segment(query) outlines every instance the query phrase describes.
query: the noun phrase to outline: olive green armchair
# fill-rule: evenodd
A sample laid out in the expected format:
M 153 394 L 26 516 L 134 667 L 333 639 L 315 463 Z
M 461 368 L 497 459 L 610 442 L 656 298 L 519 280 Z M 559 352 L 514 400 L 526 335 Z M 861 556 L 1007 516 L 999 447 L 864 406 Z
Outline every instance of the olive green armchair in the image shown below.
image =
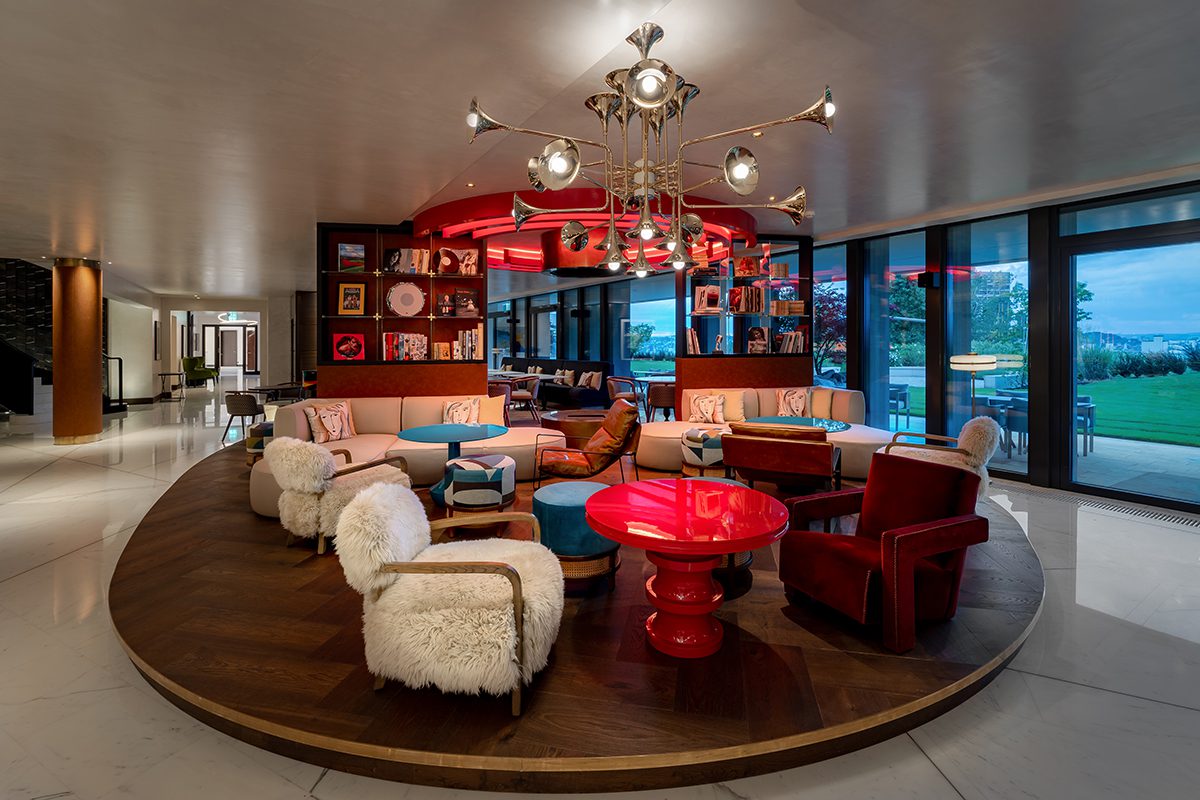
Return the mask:
M 214 390 L 216 385 L 216 381 L 219 376 L 219 370 L 205 366 L 203 357 L 182 357 L 181 362 L 181 370 L 183 371 L 185 380 L 188 386 L 200 386 L 212 379 Z

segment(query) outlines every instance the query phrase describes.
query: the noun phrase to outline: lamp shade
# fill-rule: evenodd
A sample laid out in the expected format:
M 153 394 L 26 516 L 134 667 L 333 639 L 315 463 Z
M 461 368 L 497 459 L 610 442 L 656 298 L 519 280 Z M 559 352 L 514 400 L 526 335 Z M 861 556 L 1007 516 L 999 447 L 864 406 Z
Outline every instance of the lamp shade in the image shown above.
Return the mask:
M 1024 357 L 1020 354 L 999 354 L 995 356 L 997 369 L 1021 369 L 1024 365 Z
M 974 353 L 950 356 L 950 370 L 972 372 L 994 370 L 998 361 L 994 355 L 982 355 Z

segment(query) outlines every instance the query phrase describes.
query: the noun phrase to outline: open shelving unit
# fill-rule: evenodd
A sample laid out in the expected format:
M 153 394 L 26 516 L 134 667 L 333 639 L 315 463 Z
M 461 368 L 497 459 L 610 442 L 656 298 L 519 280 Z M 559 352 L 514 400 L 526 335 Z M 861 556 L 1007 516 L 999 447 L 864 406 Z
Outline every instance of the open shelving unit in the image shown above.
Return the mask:
M 769 243 L 753 248 L 736 251 L 731 260 L 710 266 L 694 268 L 679 276 L 679 294 L 683 319 L 681 335 L 677 336 L 677 358 L 695 358 L 731 355 L 767 358 L 785 356 L 810 356 L 812 337 L 812 300 L 811 269 L 806 269 L 796 246 Z
M 486 364 L 484 341 L 487 295 L 486 257 L 480 242 L 471 238 L 450 239 L 432 235 L 415 236 L 408 225 L 387 226 L 325 223 L 318 224 L 317 298 L 318 302 L 318 366 L 388 365 L 399 364 Z M 384 272 L 383 255 L 392 250 L 428 251 L 428 272 Z M 393 338 L 387 334 L 420 334 L 426 342 L 425 358 L 390 358 L 385 343 Z M 421 305 L 408 315 L 400 315 L 388 307 L 387 297 L 394 287 L 406 283 L 415 286 L 422 296 Z M 475 252 L 475 274 L 440 272 L 437 254 L 440 249 Z M 437 358 L 439 344 L 452 347 L 464 333 L 475 335 L 475 358 Z M 340 270 L 339 245 L 360 245 L 364 257 L 362 270 Z M 345 287 L 360 297 L 357 313 L 341 313 L 340 298 Z M 349 339 L 349 351 L 354 351 L 353 342 L 361 341 L 361 351 L 355 359 L 338 357 L 335 346 Z M 465 315 L 456 300 L 460 298 L 474 298 L 475 315 Z

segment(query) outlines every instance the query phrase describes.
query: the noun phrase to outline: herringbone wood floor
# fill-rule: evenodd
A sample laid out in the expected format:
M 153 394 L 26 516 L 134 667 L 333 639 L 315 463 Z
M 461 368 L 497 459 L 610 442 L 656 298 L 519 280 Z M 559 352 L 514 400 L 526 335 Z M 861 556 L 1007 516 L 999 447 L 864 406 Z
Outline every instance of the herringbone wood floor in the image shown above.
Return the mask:
M 1043 591 L 1041 566 L 1016 522 L 990 502 L 980 506 L 991 520 L 991 541 L 970 551 L 957 619 L 919 629 L 918 649 L 901 657 L 881 649 L 878 633 L 815 606 L 789 607 L 776 577 L 773 547 L 754 553 L 754 587 L 719 610 L 727 632 L 720 652 L 698 661 L 674 660 L 647 647 L 642 623 L 650 611 L 642 586 L 653 570 L 640 551 L 625 547 L 615 592 L 569 599 L 551 662 L 527 691 L 524 715 L 511 718 L 508 698 L 449 695 L 392 684 L 376 693 L 363 661 L 360 597 L 346 586 L 335 553 L 319 557 L 308 543 L 286 548 L 278 520 L 259 518 L 247 507 L 248 472 L 241 447 L 230 447 L 195 466 L 161 498 L 134 533 L 116 569 L 109 597 L 115 627 L 142 670 L 168 698 L 216 727 L 255 744 L 323 765 L 404 781 L 476 788 L 557 791 L 643 788 L 720 780 L 817 760 L 895 735 L 964 700 L 997 671 L 1035 617 Z M 532 484 L 520 486 L 516 510 L 529 510 Z

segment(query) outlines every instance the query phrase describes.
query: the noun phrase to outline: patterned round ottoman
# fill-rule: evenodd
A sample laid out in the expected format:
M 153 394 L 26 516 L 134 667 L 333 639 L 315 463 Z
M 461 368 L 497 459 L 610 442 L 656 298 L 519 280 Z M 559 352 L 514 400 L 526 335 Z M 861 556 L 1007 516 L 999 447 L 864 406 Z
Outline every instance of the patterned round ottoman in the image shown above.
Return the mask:
M 682 459 L 681 474 L 691 477 L 720 477 L 725 475 L 721 437 L 729 431 L 721 429 L 711 429 L 693 428 L 686 431 L 681 437 Z
M 449 460 L 446 464 L 442 481 L 430 488 L 430 493 L 435 502 L 454 511 L 471 511 L 496 510 L 512 504 L 515 498 L 516 464 L 512 457 L 500 454 L 470 455 Z
M 585 518 L 585 503 L 593 494 L 607 488 L 607 484 L 585 481 L 564 481 L 542 486 L 533 495 L 533 512 L 540 525 L 542 543 L 558 556 L 566 580 L 581 580 L 606 577 L 609 591 L 615 588 L 615 572 L 619 565 L 619 544 L 596 533 L 588 525 Z

